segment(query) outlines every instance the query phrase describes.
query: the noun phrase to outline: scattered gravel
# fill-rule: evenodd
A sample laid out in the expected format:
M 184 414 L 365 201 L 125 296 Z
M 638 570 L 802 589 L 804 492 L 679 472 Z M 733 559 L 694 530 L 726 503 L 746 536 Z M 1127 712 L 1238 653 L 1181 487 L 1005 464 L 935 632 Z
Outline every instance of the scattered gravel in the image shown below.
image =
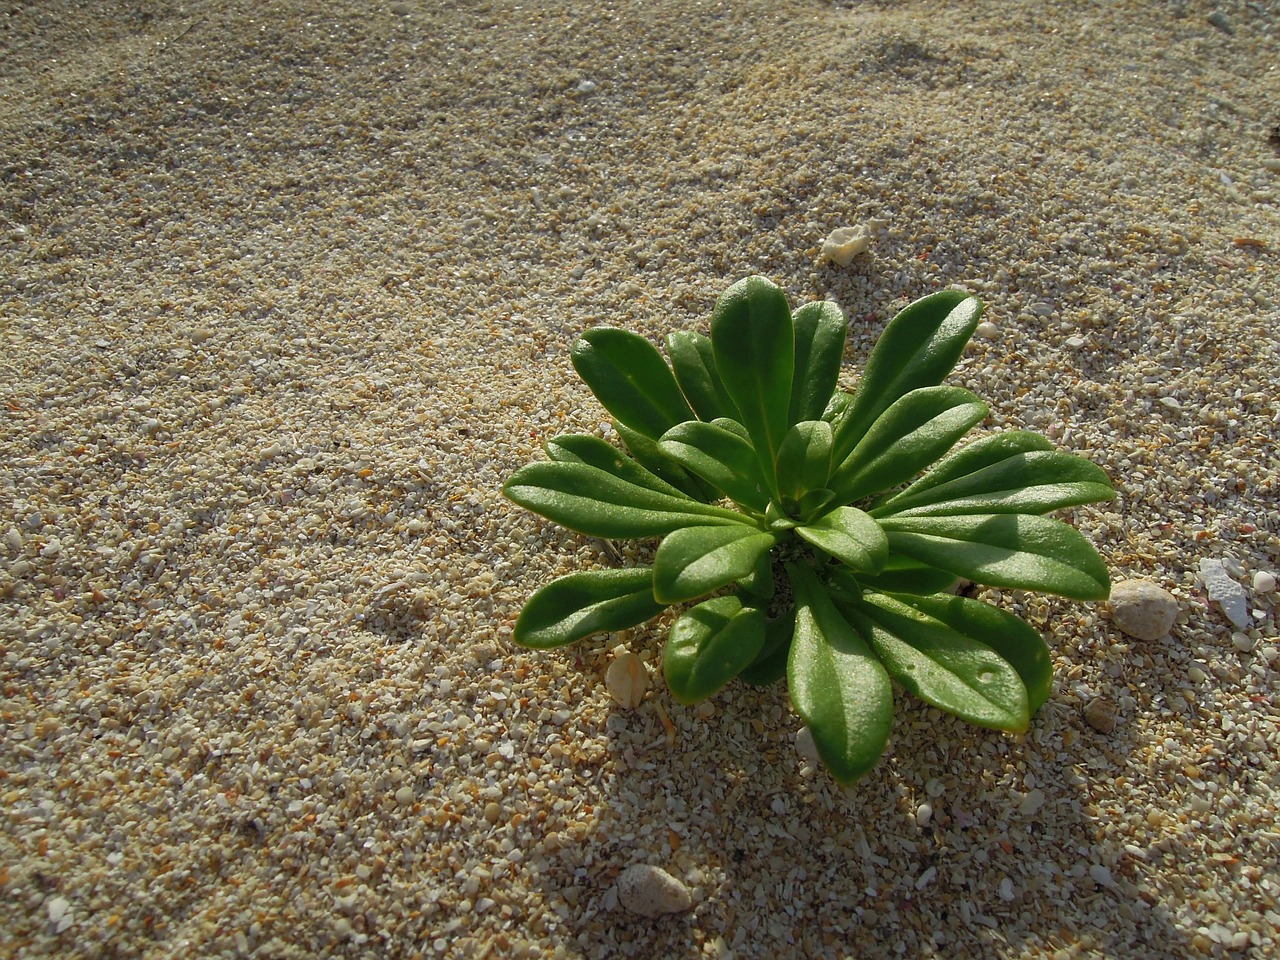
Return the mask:
M 301 3 L 191 0 L 181 4 L 13 4 L 0 35 L 0 455 L 0 953 L 26 957 L 914 957 L 1149 956 L 1268 957 L 1280 950 L 1280 645 L 1276 596 L 1254 574 L 1278 568 L 1276 291 L 1280 289 L 1279 4 L 904 3 L 738 0 L 732 3 Z M 976 730 L 902 694 L 887 759 L 861 784 L 842 790 L 810 758 L 784 690 L 735 686 L 699 709 L 678 706 L 661 685 L 660 641 L 669 622 L 547 653 L 514 649 L 509 632 L 524 598 L 556 574 L 614 563 L 601 543 L 565 532 L 503 501 L 499 485 L 558 431 L 610 431 L 567 356 L 580 329 L 607 321 L 652 337 L 706 323 L 717 293 L 750 271 L 769 275 L 797 302 L 829 297 L 849 316 L 848 386 L 889 316 L 912 299 L 955 283 L 986 299 L 986 325 L 953 378 L 991 403 L 986 430 L 1034 429 L 1110 472 L 1119 498 L 1068 513 L 1122 579 L 1158 582 L 1178 601 L 1173 634 L 1132 644 L 1098 605 L 981 589 L 1047 636 L 1058 685 L 1024 737 Z M 619 877 L 646 862 L 681 878 L 691 907 L 655 922 L 619 905 Z M 606 674 L 622 642 L 655 681 L 633 711 L 615 704 Z M 1199 572 L 1208 558 L 1247 594 L 1248 624 L 1236 626 L 1210 605 Z M 869 225 L 869 249 L 841 268 L 822 258 L 823 240 L 847 224 Z M 1124 721 L 1106 733 L 1084 711 L 1103 696 Z

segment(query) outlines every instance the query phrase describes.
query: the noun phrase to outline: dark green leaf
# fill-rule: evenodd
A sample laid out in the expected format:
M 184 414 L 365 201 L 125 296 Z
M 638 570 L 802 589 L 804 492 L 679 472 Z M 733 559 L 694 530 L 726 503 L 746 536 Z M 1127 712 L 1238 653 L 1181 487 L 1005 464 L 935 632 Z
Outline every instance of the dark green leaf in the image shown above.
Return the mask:
M 516 642 L 526 647 L 551 648 L 574 642 L 595 633 L 622 630 L 647 621 L 665 608 L 653 598 L 651 569 L 646 566 L 628 569 L 581 572 L 562 577 L 541 588 L 527 601 L 518 618 L 513 633 Z
M 770 487 L 776 484 L 774 463 L 778 449 L 787 430 L 794 369 L 794 334 L 790 312 L 783 292 L 763 277 L 753 276 L 734 284 L 718 301 L 711 320 L 712 341 L 716 367 L 726 390 L 740 414 L 738 418 L 747 429 Z
M 751 664 L 742 670 L 739 676 L 743 681 L 754 686 L 766 686 L 776 682 L 786 676 L 791 641 L 794 633 L 795 608 L 790 608 L 777 619 L 765 621 L 765 643 Z
M 810 523 L 796 527 L 795 532 L 801 537 L 847 565 L 855 571 L 864 571 L 870 574 L 879 573 L 888 558 L 888 540 L 877 522 L 861 510 L 848 506 L 836 508 Z
M 950 592 L 960 579 L 956 575 L 902 556 L 891 555 L 882 572 L 875 575 L 859 574 L 857 578 L 859 583 L 868 588 L 890 593 L 927 594 Z
M 831 301 L 816 301 L 800 306 L 793 315 L 795 354 L 789 422 L 793 424 L 822 419 L 835 391 L 843 358 L 846 335 L 845 319 L 839 307 Z
M 540 462 L 525 466 L 511 476 L 504 487 L 504 494 L 517 504 L 580 533 L 604 538 L 628 538 L 660 536 L 693 524 L 725 525 L 755 531 L 742 514 L 686 498 L 669 495 L 622 480 L 599 468 L 583 463 L 559 462 Z
M 727 496 L 746 507 L 762 513 L 769 503 L 769 496 L 755 453 L 749 442 L 738 434 L 716 423 L 689 421 L 670 429 L 658 442 L 658 448 L 663 454 L 709 483 Z
M 832 434 L 830 424 L 821 420 L 810 420 L 793 425 L 783 439 L 777 457 L 777 480 L 780 497 L 796 503 L 811 490 L 827 488 L 827 482 L 830 474 Z
M 612 416 L 641 434 L 655 440 L 674 424 L 695 418 L 666 362 L 656 348 L 641 336 L 622 329 L 599 327 L 586 331 L 574 346 L 571 357 L 575 369 Z
M 984 727 L 1017 732 L 1026 730 L 1030 716 L 1027 690 L 1017 670 L 990 647 L 920 609 L 889 595 L 867 592 L 858 601 L 844 601 L 839 606 L 852 625 L 866 638 L 891 676 L 905 688 L 932 705 Z
M 788 689 L 794 708 L 809 727 L 820 756 L 835 780 L 846 785 L 855 782 L 875 765 L 885 749 L 892 727 L 892 687 L 888 674 L 866 643 L 836 608 L 813 572 L 789 563 L 787 568 L 796 597 L 796 623 L 787 668 Z
M 543 445 L 549 457 L 554 461 L 585 463 L 603 470 L 622 480 L 676 497 L 686 497 L 686 493 L 656 475 L 603 439 L 585 434 L 556 435 Z
M 670 533 L 661 543 L 654 557 L 654 594 L 663 603 L 674 603 L 692 599 L 752 575 L 756 570 L 760 556 L 767 553 L 777 542 L 777 538 L 754 527 L 735 524 L 731 526 L 687 526 Z
M 999 457 L 1010 444 L 993 443 L 1004 434 L 975 442 L 945 461 L 915 484 L 870 511 L 874 516 L 930 516 L 978 513 L 1019 513 L 1042 514 L 1067 506 L 1112 499 L 1115 494 L 1105 473 L 1093 463 L 1067 453 L 1053 450 L 1019 450 Z M 941 470 L 943 478 L 940 482 L 933 476 Z M 973 470 L 963 471 L 964 466 L 973 466 Z
M 878 521 L 888 536 L 890 550 L 979 583 L 1002 587 L 1039 590 L 1079 600 L 1106 600 L 1111 585 L 1107 568 L 1095 549 L 1078 531 L 1059 521 L 1032 515 L 1000 514 L 947 517 L 887 517 Z
M 714 487 L 689 472 L 661 452 L 656 441 L 645 436 L 615 420 L 613 426 L 633 457 L 645 468 L 686 495 L 704 503 L 710 503 L 719 499 L 721 495 Z
M 980 320 L 983 305 L 978 299 L 954 290 L 944 290 L 918 300 L 908 306 L 890 322 L 872 350 L 852 404 L 843 410 L 836 424 L 835 460 L 841 463 L 855 447 L 878 417 L 892 404 L 912 390 L 939 384 L 954 367 Z
M 663 667 L 668 685 L 677 701 L 687 705 L 699 702 L 715 694 L 754 660 L 765 641 L 765 615 L 761 607 L 743 606 L 738 596 L 722 596 L 697 604 L 680 617 L 673 626 L 664 650 Z
M 956 596 L 897 596 L 896 599 L 946 624 L 952 629 L 991 648 L 1014 667 L 1026 688 L 1030 714 L 1034 715 L 1047 700 L 1052 691 L 1052 664 L 1050 650 L 1039 632 L 1013 614 L 982 601 Z
M 987 416 L 988 406 L 970 392 L 959 387 L 935 386 L 913 390 L 899 399 L 879 417 L 845 461 L 836 469 L 831 485 L 841 503 L 852 502 L 903 483 L 944 454 L 971 428 Z
M 713 348 L 710 339 L 692 331 L 682 331 L 667 335 L 666 345 L 676 380 L 689 403 L 700 419 L 708 422 L 719 418 L 732 417 L 737 413 L 715 367 Z

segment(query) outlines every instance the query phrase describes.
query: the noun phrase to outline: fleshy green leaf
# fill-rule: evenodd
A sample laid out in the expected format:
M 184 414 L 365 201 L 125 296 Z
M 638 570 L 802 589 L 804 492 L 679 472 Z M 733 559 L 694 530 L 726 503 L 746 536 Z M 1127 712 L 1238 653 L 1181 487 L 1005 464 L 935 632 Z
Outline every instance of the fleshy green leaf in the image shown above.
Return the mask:
M 949 626 L 954 631 L 988 646 L 1014 667 L 1026 688 L 1030 714 L 1034 715 L 1047 700 L 1052 692 L 1052 663 L 1050 651 L 1041 634 L 1012 613 L 982 601 L 958 596 L 896 596 L 898 600 Z
M 711 340 L 693 331 L 681 331 L 667 335 L 666 345 L 676 380 L 690 405 L 701 420 L 709 422 L 719 418 L 733 417 L 737 413 L 716 369 Z
M 631 454 L 642 466 L 686 495 L 704 503 L 710 503 L 721 498 L 719 491 L 673 461 L 660 451 L 657 442 L 615 420 L 613 426 Z
M 629 331 L 606 327 L 598 327 L 586 331 L 573 347 L 571 357 L 574 367 L 608 412 L 616 419 L 654 441 L 673 425 L 695 418 L 666 362 L 656 348 L 644 338 Z
M 902 556 L 890 555 L 883 570 L 874 575 L 858 574 L 857 580 L 862 586 L 882 592 L 916 594 L 924 595 L 949 592 L 959 580 L 956 575 Z
M 786 674 L 791 642 L 794 634 L 795 612 L 793 606 L 776 619 L 766 621 L 765 630 L 765 643 L 751 664 L 742 670 L 739 676 L 743 681 L 754 686 L 767 686 L 783 678 Z
M 852 625 L 864 636 L 892 677 L 910 692 L 938 708 L 984 727 L 1017 732 L 1026 730 L 1030 716 L 1027 689 L 1015 668 L 986 644 L 959 631 L 921 609 L 888 595 L 866 592 L 860 600 L 841 602 L 841 610 Z
M 954 290 L 943 290 L 914 302 L 899 313 L 887 326 L 871 352 L 853 401 L 842 412 L 836 424 L 835 460 L 842 463 L 875 421 L 890 405 L 912 390 L 939 384 L 953 368 L 978 324 L 982 313 L 982 302 L 976 298 Z
M 1107 568 L 1095 549 L 1078 531 L 1064 523 L 1044 517 L 1019 514 L 998 514 L 945 517 L 889 517 L 879 520 L 888 537 L 891 551 L 980 583 L 1002 587 L 1039 590 L 1079 600 L 1105 600 L 1109 594 L 1110 582 Z
M 686 497 L 685 493 L 650 471 L 605 440 L 591 435 L 581 434 L 567 434 L 550 438 L 544 445 L 547 454 L 553 461 L 584 463 L 605 471 L 622 480 L 676 497 Z
M 971 428 L 987 416 L 988 406 L 970 392 L 959 387 L 935 386 L 911 391 L 895 402 L 879 417 L 845 461 L 837 468 L 831 484 L 841 503 L 848 503 L 903 483 L 944 454 Z
M 826 488 L 830 473 L 832 436 L 830 423 L 820 420 L 808 420 L 792 426 L 783 439 L 777 457 L 777 478 L 779 493 L 785 502 L 798 502 L 808 491 Z
M 846 323 L 840 307 L 831 301 L 815 301 L 799 307 L 793 315 L 795 353 L 789 421 L 792 424 L 821 419 L 835 391 L 843 358 L 846 335 Z
M 704 480 L 735 501 L 758 512 L 764 512 L 770 499 L 755 453 L 749 442 L 738 434 L 716 423 L 689 421 L 671 428 L 658 442 L 658 448 L 665 455 Z
M 795 709 L 809 727 L 823 763 L 838 782 L 851 785 L 876 765 L 885 748 L 892 729 L 892 686 L 887 672 L 863 639 L 836 608 L 815 575 L 799 565 L 787 565 L 796 600 L 796 619 L 787 670 L 789 696 Z
M 765 642 L 765 613 L 760 607 L 744 606 L 739 596 L 722 596 L 697 604 L 680 617 L 673 626 L 664 649 L 663 668 L 668 685 L 677 701 L 687 705 L 699 702 L 713 695 L 753 662 Z
M 626 629 L 649 620 L 665 608 L 653 598 L 651 569 L 647 566 L 628 569 L 588 571 L 562 577 L 541 588 L 525 603 L 512 633 L 516 642 L 526 647 L 551 648 L 574 642 L 596 633 Z
M 660 544 L 654 559 L 654 595 L 663 603 L 674 603 L 692 599 L 752 575 L 756 570 L 760 556 L 767 553 L 778 541 L 774 535 L 740 523 L 729 526 L 686 526 L 671 533 Z
M 718 301 L 710 321 L 715 365 L 726 390 L 740 414 L 738 419 L 746 427 L 771 489 L 776 486 L 775 457 L 787 429 L 794 370 L 794 335 L 791 317 L 785 296 L 779 288 L 762 277 L 752 276 L 733 284 Z
M 939 482 L 932 479 L 933 470 L 916 484 L 869 511 L 876 516 L 931 516 L 979 513 L 1018 513 L 1043 514 L 1063 507 L 1113 499 L 1114 491 L 1106 474 L 1096 465 L 1080 457 L 1054 450 L 1032 450 L 1015 452 L 991 463 L 987 444 L 980 440 L 956 455 L 961 458 L 974 447 L 983 446 L 973 455 L 964 459 L 979 464 L 972 472 L 959 473 L 951 457 L 938 466 L 953 478 Z
M 660 536 L 693 524 L 722 525 L 754 531 L 742 514 L 684 497 L 676 497 L 625 481 L 589 464 L 551 461 L 527 465 L 511 476 L 504 487 L 504 494 L 515 503 L 573 530 L 592 536 L 611 538 L 628 538 Z
M 814 521 L 794 528 L 798 535 L 855 570 L 874 574 L 882 570 L 888 557 L 889 547 L 887 538 L 877 522 L 861 510 L 846 506 L 833 510 Z

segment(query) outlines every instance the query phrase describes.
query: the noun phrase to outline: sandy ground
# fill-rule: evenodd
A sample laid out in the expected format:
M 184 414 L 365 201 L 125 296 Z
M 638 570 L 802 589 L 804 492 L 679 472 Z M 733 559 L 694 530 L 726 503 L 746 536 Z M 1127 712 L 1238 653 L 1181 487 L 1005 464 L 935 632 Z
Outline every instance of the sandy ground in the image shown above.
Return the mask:
M 1263 589 L 1278 559 L 1276 302 L 1280 265 L 1280 3 L 750 0 L 619 2 L 48 2 L 7 4 L 0 19 L 0 456 L 0 955 L 26 957 L 1258 957 L 1280 950 L 1277 594 Z M 1106 467 L 1122 493 L 1113 504 L 1073 512 L 1116 575 L 1154 580 L 1178 599 L 1178 624 L 1159 641 L 1128 640 L 1101 605 L 987 592 L 1043 630 L 1055 653 L 1057 689 L 1025 738 L 978 731 L 901 695 L 888 758 L 856 788 L 839 789 L 798 751 L 785 689 L 731 689 L 698 710 L 678 707 L 660 685 L 661 624 L 550 654 L 514 649 L 509 630 L 522 601 L 553 574 L 608 563 L 602 548 L 505 503 L 500 482 L 558 431 L 600 431 L 605 417 L 567 362 L 576 332 L 605 321 L 651 336 L 705 324 L 717 293 L 751 271 L 778 281 L 795 301 L 833 298 L 850 317 L 849 386 L 882 324 L 907 301 L 952 283 L 984 296 L 995 333 L 973 344 L 953 379 L 991 402 L 989 429 L 1032 428 Z M 618 905 L 615 877 L 636 862 L 661 866 L 690 889 L 693 910 L 650 921 Z M 640 653 L 657 681 L 635 711 L 613 705 L 602 678 L 619 648 Z M 1233 627 L 1199 581 L 1202 559 L 1221 559 L 1247 596 L 1250 624 Z M 843 269 L 818 257 L 832 228 L 870 223 L 874 249 Z M 1085 720 L 1088 705 L 1117 717 L 1109 733 Z

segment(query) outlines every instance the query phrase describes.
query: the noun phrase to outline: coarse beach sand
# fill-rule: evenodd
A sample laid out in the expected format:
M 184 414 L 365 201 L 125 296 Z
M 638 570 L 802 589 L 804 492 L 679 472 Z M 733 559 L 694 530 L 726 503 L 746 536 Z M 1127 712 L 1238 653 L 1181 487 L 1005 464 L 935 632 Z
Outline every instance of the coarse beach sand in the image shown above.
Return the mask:
M 1280 948 L 1280 675 L 1277 465 L 1280 269 L 1280 1 L 796 0 L 73 2 L 8 3 L 0 14 L 0 332 L 0 956 L 32 958 L 752 958 L 1273 957 Z M 950 379 L 991 403 L 984 431 L 1026 427 L 1105 467 L 1121 492 L 1114 502 L 1067 512 L 1114 571 L 1167 589 L 1179 608 L 1170 634 L 1144 642 L 1119 632 L 1106 605 L 981 590 L 1043 632 L 1055 654 L 1055 692 L 1024 737 L 980 731 L 900 692 L 886 759 L 854 788 L 840 788 L 808 758 L 784 688 L 731 687 L 698 708 L 679 707 L 661 684 L 663 621 L 552 653 L 514 648 L 510 628 L 525 598 L 556 574 L 609 564 L 605 548 L 505 502 L 501 482 L 560 431 L 607 432 L 607 417 L 571 369 L 567 351 L 582 328 L 608 322 L 651 337 L 706 325 L 717 294 L 750 272 L 778 282 L 794 303 L 831 298 L 850 319 L 846 387 L 889 317 L 913 298 L 956 284 L 985 298 L 988 322 Z M 692 909 L 650 920 L 619 904 L 617 876 L 636 863 L 663 868 L 689 891 Z M 635 710 L 613 702 L 604 673 L 623 650 L 640 655 L 653 682 Z M 1217 559 L 1247 599 L 1247 623 L 1232 624 L 1201 582 L 1200 561 Z M 867 226 L 872 247 L 843 268 L 821 258 L 822 240 L 841 226 Z

